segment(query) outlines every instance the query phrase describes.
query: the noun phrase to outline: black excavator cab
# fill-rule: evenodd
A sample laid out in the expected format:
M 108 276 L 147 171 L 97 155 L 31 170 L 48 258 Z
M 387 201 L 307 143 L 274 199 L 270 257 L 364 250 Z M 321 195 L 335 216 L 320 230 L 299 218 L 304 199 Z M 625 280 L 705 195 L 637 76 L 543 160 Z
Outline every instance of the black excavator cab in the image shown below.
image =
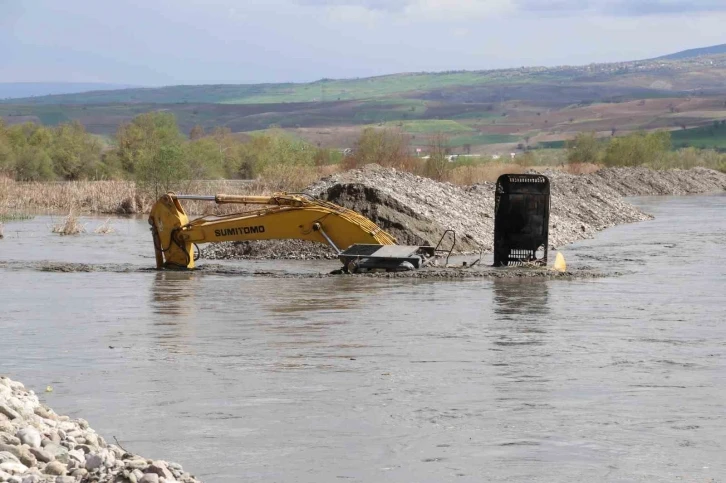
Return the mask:
M 550 182 L 546 176 L 533 174 L 505 174 L 499 177 L 496 185 L 495 202 L 494 266 L 520 266 L 528 264 L 547 265 L 549 216 L 550 206 Z

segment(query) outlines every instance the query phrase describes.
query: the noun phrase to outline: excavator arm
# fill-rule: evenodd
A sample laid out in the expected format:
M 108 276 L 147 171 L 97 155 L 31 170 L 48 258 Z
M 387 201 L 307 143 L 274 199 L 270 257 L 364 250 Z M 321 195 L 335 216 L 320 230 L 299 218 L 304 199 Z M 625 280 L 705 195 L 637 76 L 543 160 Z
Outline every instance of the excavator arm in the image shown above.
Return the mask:
M 284 193 L 277 193 L 271 196 L 245 196 L 223 195 L 209 196 L 179 195 L 168 193 L 158 200 L 152 208 L 149 219 L 154 242 L 157 268 L 194 268 L 193 244 L 230 241 L 285 239 L 296 239 L 314 241 L 327 244 L 334 248 L 338 254 L 355 244 L 380 245 L 395 245 L 397 240 L 368 219 L 353 211 L 328 202 L 303 196 Z M 268 207 L 253 211 L 221 216 L 205 216 L 190 221 L 179 201 L 184 199 L 213 201 L 219 204 L 265 205 Z

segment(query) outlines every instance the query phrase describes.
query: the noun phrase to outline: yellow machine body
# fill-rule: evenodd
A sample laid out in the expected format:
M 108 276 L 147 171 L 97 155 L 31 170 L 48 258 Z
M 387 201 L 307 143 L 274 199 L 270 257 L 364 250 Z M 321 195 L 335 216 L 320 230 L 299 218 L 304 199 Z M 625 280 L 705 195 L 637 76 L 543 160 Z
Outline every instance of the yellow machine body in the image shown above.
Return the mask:
M 154 242 L 157 268 L 194 268 L 193 244 L 234 241 L 285 239 L 295 239 L 313 241 L 331 245 L 336 251 L 340 252 L 355 244 L 396 245 L 396 240 L 373 222 L 355 212 L 332 203 L 303 196 L 284 193 L 279 193 L 269 196 L 238 196 L 230 195 L 200 196 L 179 195 L 168 193 L 158 200 L 152 208 L 149 218 Z M 205 216 L 190 221 L 181 204 L 179 199 L 190 199 L 214 201 L 219 204 L 266 205 L 269 207 L 258 210 L 220 216 Z

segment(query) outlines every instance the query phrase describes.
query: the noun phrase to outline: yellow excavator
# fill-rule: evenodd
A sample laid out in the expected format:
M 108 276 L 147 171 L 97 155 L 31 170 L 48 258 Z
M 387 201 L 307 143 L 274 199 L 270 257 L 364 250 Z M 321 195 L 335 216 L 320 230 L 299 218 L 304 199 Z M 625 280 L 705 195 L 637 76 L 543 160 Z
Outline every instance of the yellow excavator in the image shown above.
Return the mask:
M 152 208 L 148 221 L 151 226 L 158 269 L 169 268 L 191 269 L 195 268 L 194 245 L 213 242 L 288 239 L 306 240 L 328 244 L 334 249 L 343 265 L 342 272 L 357 273 L 373 270 L 398 271 L 418 269 L 430 264 L 439 255 L 446 256 L 446 266 L 456 243 L 456 233 L 451 230 L 446 231 L 436 246 L 418 246 L 398 245 L 394 237 L 360 214 L 332 203 L 302 194 L 276 193 L 270 196 L 244 196 L 219 194 L 214 196 L 180 195 L 170 192 L 160 198 Z M 548 177 L 536 174 L 504 174 L 497 181 L 495 199 L 494 266 L 547 266 L 548 233 L 550 198 Z M 213 201 L 219 204 L 266 205 L 261 209 L 220 216 L 205 216 L 190 221 L 179 200 Z M 566 271 L 565 259 L 558 252 L 553 269 L 560 271 Z M 452 241 L 449 250 L 439 249 L 448 234 Z M 478 260 L 468 266 L 476 265 L 482 259 Z
M 439 250 L 438 246 L 411 246 L 397 245 L 395 238 L 368 219 L 353 211 L 326 201 L 300 194 L 276 193 L 270 196 L 244 196 L 219 194 L 214 196 L 180 195 L 170 192 L 160 198 L 152 207 L 149 218 L 154 243 L 157 269 L 170 268 L 191 269 L 195 267 L 193 245 L 214 242 L 282 239 L 295 239 L 313 241 L 330 245 L 336 252 L 343 265 L 343 271 L 354 273 L 377 269 L 389 271 L 412 270 L 425 266 L 439 251 L 450 254 L 452 250 Z M 193 200 L 212 201 L 218 204 L 264 205 L 263 209 L 219 216 L 204 216 L 190 221 L 179 200 Z

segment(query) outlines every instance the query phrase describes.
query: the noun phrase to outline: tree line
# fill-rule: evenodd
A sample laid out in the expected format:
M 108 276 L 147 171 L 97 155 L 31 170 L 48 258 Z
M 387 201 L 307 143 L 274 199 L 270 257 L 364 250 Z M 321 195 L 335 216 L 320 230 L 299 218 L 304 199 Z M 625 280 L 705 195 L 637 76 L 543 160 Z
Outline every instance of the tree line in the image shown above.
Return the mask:
M 30 123 L 7 126 L 0 118 L 0 175 L 24 181 L 99 179 L 129 179 L 148 186 L 154 192 L 162 191 L 180 180 L 207 179 L 244 179 L 259 178 L 283 180 L 318 173 L 315 169 L 332 164 L 340 164 L 343 170 L 373 163 L 403 170 L 440 180 L 449 180 L 453 170 L 475 164 L 492 164 L 485 158 L 469 158 L 453 163 L 449 162 L 450 146 L 448 138 L 442 134 L 434 134 L 429 138 L 425 160 L 413 155 L 410 136 L 400 129 L 380 128 L 365 128 L 346 157 L 336 150 L 323 149 L 312 144 L 292 137 L 280 130 L 252 136 L 232 133 L 228 128 L 216 128 L 209 132 L 196 125 L 187 136 L 181 132 L 172 112 L 153 112 L 142 114 L 119 126 L 111 141 L 89 133 L 79 122 L 70 122 L 51 127 Z M 715 152 L 692 149 L 673 151 L 669 131 L 642 132 L 605 139 L 597 138 L 594 133 L 581 133 L 567 143 L 564 152 L 559 152 L 571 163 L 589 163 L 608 166 L 632 166 L 645 165 L 657 168 L 703 166 L 726 170 L 726 157 Z M 522 168 L 540 164 L 531 151 L 516 157 Z
M 76 121 L 51 127 L 30 123 L 8 126 L 0 119 L 0 174 L 22 181 L 72 180 L 87 179 L 128 179 L 138 181 L 161 181 L 172 179 L 187 179 L 252 178 L 262 174 L 273 165 L 285 164 L 315 166 L 336 162 L 341 156 L 335 151 L 323 149 L 279 132 L 243 139 L 226 128 L 216 128 L 207 134 L 200 126 L 193 127 L 188 137 L 180 131 L 173 113 L 153 112 L 139 115 L 129 122 L 120 125 L 111 143 L 88 132 Z

